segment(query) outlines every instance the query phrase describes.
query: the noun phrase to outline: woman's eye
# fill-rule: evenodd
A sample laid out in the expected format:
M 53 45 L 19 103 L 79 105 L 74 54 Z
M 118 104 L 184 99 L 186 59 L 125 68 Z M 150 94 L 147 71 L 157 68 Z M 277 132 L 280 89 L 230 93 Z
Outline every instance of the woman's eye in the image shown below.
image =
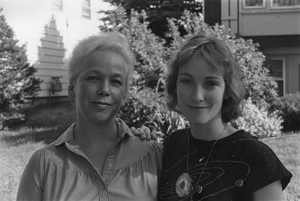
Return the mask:
M 209 87 L 214 87 L 219 85 L 218 82 L 214 81 L 210 81 L 206 83 L 206 86 Z
M 180 80 L 180 83 L 185 84 L 191 84 L 192 82 L 192 81 L 187 79 L 184 79 Z
M 112 82 L 114 85 L 121 86 L 122 85 L 122 81 L 118 80 L 112 80 Z
M 87 80 L 92 81 L 98 81 L 100 79 L 96 76 L 89 76 L 88 75 Z

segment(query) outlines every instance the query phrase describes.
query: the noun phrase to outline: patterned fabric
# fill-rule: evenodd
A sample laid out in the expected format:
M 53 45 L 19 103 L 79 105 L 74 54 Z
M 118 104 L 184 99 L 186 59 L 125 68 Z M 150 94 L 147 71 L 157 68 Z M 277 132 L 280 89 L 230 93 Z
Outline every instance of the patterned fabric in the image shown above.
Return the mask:
M 155 141 L 142 141 L 133 135 L 127 125 L 122 121 L 118 119 L 117 123 L 119 130 L 119 134 L 118 141 L 111 151 L 108 155 L 102 176 L 99 174 L 82 151 L 79 146 L 73 138 L 73 132 L 75 124 L 71 125 L 67 131 L 59 138 L 50 145 L 35 152 L 26 167 L 22 176 L 17 196 L 17 200 L 24 200 L 33 201 L 37 200 L 52 201 L 88 201 L 98 200 L 105 201 L 111 200 L 116 201 L 148 200 L 150 201 L 157 200 L 158 178 L 161 169 L 162 151 L 162 146 Z
M 196 139 L 190 136 L 189 148 L 187 151 L 187 140 L 190 130 L 188 129 L 182 129 L 175 132 L 166 138 L 164 144 L 163 164 L 161 178 L 159 185 L 159 200 L 165 200 L 169 201 L 173 200 L 222 201 L 239 201 L 243 200 L 244 196 L 251 194 L 261 188 L 278 180 L 281 180 L 283 189 L 288 185 L 292 175 L 283 165 L 272 150 L 266 145 L 253 136 L 243 131 L 239 131 L 227 137 L 220 139 L 215 146 L 205 168 L 204 167 L 211 149 L 215 141 L 205 141 Z M 187 163 L 187 152 L 189 158 Z

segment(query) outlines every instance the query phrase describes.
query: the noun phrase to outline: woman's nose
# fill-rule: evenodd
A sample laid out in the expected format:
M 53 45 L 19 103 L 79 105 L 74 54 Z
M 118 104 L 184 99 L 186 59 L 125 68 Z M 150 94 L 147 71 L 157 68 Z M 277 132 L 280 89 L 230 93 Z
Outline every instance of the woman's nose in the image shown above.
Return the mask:
M 191 97 L 192 101 L 196 102 L 196 103 L 200 102 L 204 100 L 204 92 L 202 87 L 200 86 L 195 86 L 195 90 L 194 88 L 193 93 Z
M 109 96 L 110 95 L 109 84 L 106 82 L 101 82 L 98 87 L 97 91 L 97 95 L 105 96 Z

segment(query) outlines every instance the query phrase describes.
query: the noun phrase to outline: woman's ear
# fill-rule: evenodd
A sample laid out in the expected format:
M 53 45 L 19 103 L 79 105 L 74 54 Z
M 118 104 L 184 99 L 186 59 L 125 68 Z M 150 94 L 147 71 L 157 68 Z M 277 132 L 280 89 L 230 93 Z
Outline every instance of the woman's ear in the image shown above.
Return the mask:
M 68 87 L 68 94 L 69 98 L 73 100 L 75 98 L 74 87 L 74 83 L 72 82 L 71 81 Z

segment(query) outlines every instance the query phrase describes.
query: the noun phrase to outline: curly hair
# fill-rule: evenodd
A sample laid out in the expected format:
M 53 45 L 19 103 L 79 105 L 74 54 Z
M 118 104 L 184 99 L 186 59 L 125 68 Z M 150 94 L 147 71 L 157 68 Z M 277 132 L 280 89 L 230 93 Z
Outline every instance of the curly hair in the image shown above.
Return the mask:
M 222 120 L 226 123 L 240 116 L 241 112 L 241 103 L 244 97 L 244 86 L 241 80 L 241 76 L 240 67 L 233 57 L 232 53 L 226 43 L 222 40 L 215 37 L 208 36 L 201 34 L 197 34 L 187 39 L 173 56 L 168 64 L 168 73 L 166 79 L 165 86 L 165 91 L 166 95 L 167 105 L 171 110 L 178 111 L 176 87 L 176 84 L 180 67 L 187 63 L 194 55 L 205 58 L 209 64 L 216 68 L 220 72 L 222 72 L 225 85 L 225 90 L 223 103 L 221 111 L 222 116 Z

